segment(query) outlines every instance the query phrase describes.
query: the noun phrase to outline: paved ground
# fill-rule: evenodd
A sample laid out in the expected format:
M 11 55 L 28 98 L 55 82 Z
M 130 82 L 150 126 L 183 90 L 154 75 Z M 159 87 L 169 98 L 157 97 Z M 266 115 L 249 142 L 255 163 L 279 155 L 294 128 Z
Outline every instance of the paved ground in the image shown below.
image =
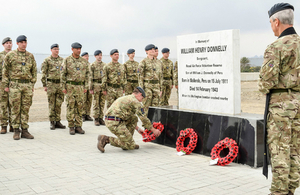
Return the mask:
M 232 163 L 226 167 L 214 166 L 209 166 L 210 157 L 194 154 L 184 156 L 176 156 L 176 149 L 156 144 L 142 142 L 139 134 L 134 135 L 135 140 L 140 146 L 140 150 L 126 151 L 107 145 L 105 153 L 100 153 L 96 147 L 98 134 L 112 135 L 105 126 L 95 127 L 92 122 L 85 122 L 83 126 L 86 131 L 86 135 L 69 135 L 68 130 L 49 130 L 49 122 L 36 122 L 30 124 L 30 131 L 35 137 L 34 141 L 23 139 L 16 141 L 12 139 L 12 132 L 0 136 L 1 147 L 0 152 L 0 194 L 69 194 L 166 194 L 210 194 L 257 195 L 268 194 L 268 189 L 270 185 L 270 179 L 266 180 L 261 173 L 261 168 L 255 169 L 248 166 Z

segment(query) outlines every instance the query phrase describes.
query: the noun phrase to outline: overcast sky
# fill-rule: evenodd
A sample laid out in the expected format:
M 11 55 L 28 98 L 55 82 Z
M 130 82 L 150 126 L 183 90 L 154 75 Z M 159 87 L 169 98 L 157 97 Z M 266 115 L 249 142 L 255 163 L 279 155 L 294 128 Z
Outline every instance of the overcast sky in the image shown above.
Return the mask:
M 1 4 L 0 11 L 0 21 L 1 26 L 0 39 L 8 36 L 13 39 L 13 49 L 16 49 L 16 37 L 22 34 L 26 35 L 28 39 L 28 51 L 34 53 L 50 53 L 50 45 L 57 42 L 60 46 L 60 54 L 71 54 L 71 44 L 76 41 L 83 45 L 82 52 L 87 51 L 91 55 L 97 49 L 102 50 L 103 54 L 108 55 L 111 49 L 117 48 L 122 53 L 126 53 L 129 48 L 134 48 L 137 56 L 145 56 L 144 48 L 147 44 L 152 43 L 158 46 L 160 51 L 164 47 L 169 47 L 171 51 L 170 58 L 177 58 L 176 45 L 176 36 L 181 35 L 233 29 L 240 29 L 240 54 L 247 57 L 262 56 L 267 45 L 276 40 L 271 29 L 267 12 L 274 4 L 282 1 L 262 0 L 157 0 L 148 1 L 142 0 L 66 0 L 0 0 Z M 295 19 L 294 26 L 299 35 L 300 31 L 300 0 L 289 1 L 295 8 Z

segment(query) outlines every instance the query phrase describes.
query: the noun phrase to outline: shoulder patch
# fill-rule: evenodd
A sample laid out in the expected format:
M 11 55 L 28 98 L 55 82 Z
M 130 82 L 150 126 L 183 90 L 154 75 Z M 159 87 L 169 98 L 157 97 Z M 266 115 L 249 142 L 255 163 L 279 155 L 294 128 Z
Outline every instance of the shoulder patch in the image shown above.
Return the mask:
M 144 114 L 145 112 L 144 113 L 144 108 L 141 108 L 141 113 Z

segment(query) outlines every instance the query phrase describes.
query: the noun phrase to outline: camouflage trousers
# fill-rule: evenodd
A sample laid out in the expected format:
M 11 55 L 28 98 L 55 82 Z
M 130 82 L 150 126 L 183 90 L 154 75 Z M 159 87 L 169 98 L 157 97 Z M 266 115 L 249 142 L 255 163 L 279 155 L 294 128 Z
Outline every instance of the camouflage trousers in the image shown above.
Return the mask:
M 87 91 L 84 95 L 84 101 L 83 110 L 83 114 L 88 115 L 90 115 L 91 111 L 92 101 L 93 100 L 92 95 L 89 91 L 88 89 Z
M 82 85 L 77 85 L 67 84 L 67 92 L 66 96 L 67 108 L 67 115 L 66 117 L 68 121 L 68 127 L 82 127 L 82 117 L 83 111 L 84 91 L 84 86 Z
M 137 86 L 138 88 L 138 82 L 134 83 L 130 82 L 127 81 L 127 83 L 125 87 L 125 95 L 131 95 L 133 91 Z
M 19 83 L 11 81 L 9 87 L 9 102 L 11 110 L 11 124 L 14 129 L 21 127 L 23 129 L 29 128 L 28 122 L 29 118 L 29 110 L 32 104 L 33 91 L 33 84 L 31 83 Z
M 116 88 L 108 86 L 107 89 L 106 102 L 107 100 L 107 109 L 111 106 L 114 101 L 120 97 L 124 96 L 123 95 L 123 90 L 120 86 L 120 88 Z
M 93 103 L 93 110 L 94 118 L 103 118 L 104 114 L 105 99 L 105 95 L 104 95 L 102 90 L 101 88 L 101 84 L 94 84 L 94 88 Z
M 299 187 L 300 169 L 300 92 L 284 92 L 282 93 L 273 93 L 270 100 L 269 107 L 269 111 L 267 123 L 267 133 L 268 131 L 267 141 L 270 155 L 270 159 L 272 168 L 272 181 L 270 191 L 274 193 L 275 192 L 283 194 L 288 194 L 289 190 L 294 193 L 295 189 Z
M 52 121 L 60 121 L 61 119 L 61 107 L 64 100 L 64 94 L 60 85 L 60 83 L 52 83 L 48 82 L 47 85 L 47 95 L 48 99 L 49 115 L 49 120 Z
M 146 93 L 146 98 L 143 99 L 143 103 L 145 107 L 145 111 L 146 115 L 147 115 L 149 108 L 149 106 L 153 106 L 155 107 L 159 106 L 159 100 L 160 88 L 160 84 L 156 84 L 146 83 L 144 85 L 145 95 Z
M 162 95 L 160 99 L 160 106 L 165 106 L 169 105 L 169 102 L 168 102 L 170 98 L 172 87 L 172 81 L 170 80 L 164 80 L 162 87 Z
M 135 141 L 133 140 L 133 136 L 135 128 L 137 124 L 138 120 L 137 116 L 133 115 L 135 116 L 133 116 L 127 120 L 122 122 L 118 121 L 106 120 L 105 123 L 107 127 L 111 132 L 117 136 L 117 138 L 111 137 L 109 139 L 111 145 L 117 147 L 119 147 L 123 149 L 132 150 L 135 148 Z
M 3 126 L 8 126 L 8 125 L 10 122 L 10 117 L 11 109 L 10 111 L 8 92 L 4 91 L 5 88 L 1 81 L 0 84 L 0 125 Z

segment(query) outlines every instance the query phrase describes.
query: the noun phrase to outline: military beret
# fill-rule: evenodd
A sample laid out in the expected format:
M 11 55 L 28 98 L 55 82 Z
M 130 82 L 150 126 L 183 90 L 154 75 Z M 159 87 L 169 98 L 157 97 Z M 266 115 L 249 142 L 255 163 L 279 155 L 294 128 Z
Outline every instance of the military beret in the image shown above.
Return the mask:
M 97 50 L 94 52 L 94 56 L 96 56 L 103 53 L 102 52 L 101 50 Z
M 52 46 L 51 44 L 51 49 L 53 49 L 55 47 L 59 47 L 59 45 L 57 44 L 53 44 Z
M 82 45 L 80 43 L 76 42 L 72 44 L 71 47 L 74 48 L 82 48 Z
M 145 51 L 151 50 L 151 49 L 155 48 L 155 45 L 151 44 L 150 44 L 145 47 Z
M 162 53 L 166 53 L 170 51 L 168 48 L 163 48 L 162 51 Z
M 273 15 L 278 12 L 286 9 L 290 9 L 294 10 L 294 7 L 288 3 L 279 3 L 275 4 L 269 11 L 268 10 L 269 18 Z
M 127 54 L 131 54 L 136 51 L 133 49 L 129 49 L 127 52 Z
M 18 42 L 16 43 L 23 41 L 27 41 L 27 37 L 25 35 L 21 35 L 19 36 L 18 36 L 16 40 Z
M 10 37 L 7 37 L 3 39 L 2 44 L 4 44 L 9 41 L 12 41 Z
M 158 48 L 159 47 L 155 46 L 155 50 L 158 50 Z
M 141 94 L 142 92 L 142 96 L 145 98 L 146 97 L 145 92 L 143 89 L 144 88 L 138 87 L 136 88 L 138 89 Z
M 111 50 L 110 55 L 113 55 L 114 53 L 118 53 L 120 52 L 116 49 L 112 49 L 114 50 Z
M 88 52 L 84 52 L 80 55 L 83 56 L 88 55 Z

